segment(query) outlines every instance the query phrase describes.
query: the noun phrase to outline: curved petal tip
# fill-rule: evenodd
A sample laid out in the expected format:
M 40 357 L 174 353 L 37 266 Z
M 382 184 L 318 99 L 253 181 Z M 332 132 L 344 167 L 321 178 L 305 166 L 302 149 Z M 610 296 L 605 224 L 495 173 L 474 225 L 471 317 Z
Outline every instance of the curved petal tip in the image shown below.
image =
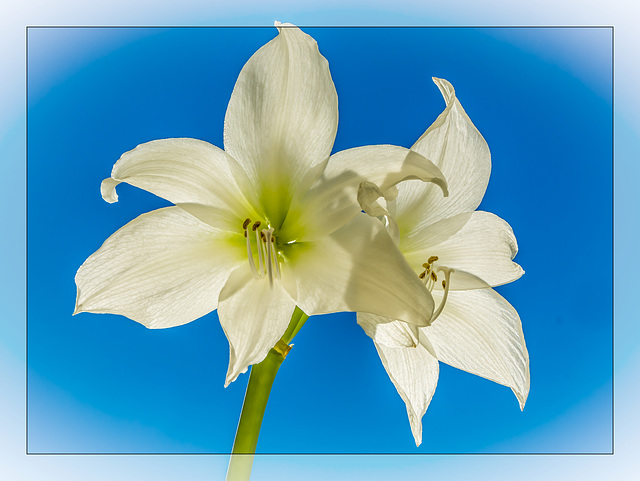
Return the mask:
M 104 200 L 109 203 L 113 203 L 118 202 L 118 196 L 116 191 L 116 187 L 120 182 L 110 177 L 103 180 L 101 184 L 100 191 L 101 189 L 101 194 Z
M 455 98 L 455 90 L 452 84 L 447 80 L 435 77 L 432 77 L 432 81 L 436 84 L 444 98 L 447 105 L 449 105 Z

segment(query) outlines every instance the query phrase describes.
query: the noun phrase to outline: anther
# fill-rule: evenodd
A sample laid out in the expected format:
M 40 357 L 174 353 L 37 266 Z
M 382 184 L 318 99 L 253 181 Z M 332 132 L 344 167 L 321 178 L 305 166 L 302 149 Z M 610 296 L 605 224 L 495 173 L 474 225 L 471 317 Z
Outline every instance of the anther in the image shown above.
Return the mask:
M 420 275 L 419 273 L 419 277 L 420 279 L 424 279 L 424 278 L 426 274 L 426 270 L 424 273 L 423 271 Z
M 442 284 L 443 289 L 446 289 L 446 279 L 443 279 Z
M 262 241 L 266 242 L 266 238 L 264 233 L 264 229 L 263 231 L 260 231 L 260 237 Z
M 252 229 L 253 231 L 257 231 L 256 230 L 261 224 L 261 222 L 259 221 L 257 221 L 253 224 Z
M 437 277 L 436 273 L 432 271 L 431 274 L 431 278 L 434 282 L 437 281 Z
M 428 269 L 430 267 L 430 263 L 423 263 L 422 266 L 423 268 Z
M 426 261 L 430 264 L 431 264 L 439 259 L 438 256 L 432 256 Z
M 242 227 L 246 230 L 248 225 L 251 223 L 251 219 L 249 218 L 247 218 L 244 222 Z

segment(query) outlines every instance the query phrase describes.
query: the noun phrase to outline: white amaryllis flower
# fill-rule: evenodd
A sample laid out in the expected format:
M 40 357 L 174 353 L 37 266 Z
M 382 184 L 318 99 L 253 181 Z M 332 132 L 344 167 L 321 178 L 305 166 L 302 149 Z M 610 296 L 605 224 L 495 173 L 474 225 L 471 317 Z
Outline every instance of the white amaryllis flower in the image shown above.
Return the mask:
M 515 309 L 491 287 L 511 282 L 523 275 L 522 267 L 511 261 L 517 252 L 517 244 L 511 228 L 505 221 L 488 212 L 475 211 L 482 199 L 488 183 L 491 166 L 488 146 L 463 109 L 449 81 L 433 78 L 446 102 L 445 110 L 411 149 L 434 161 L 447 179 L 450 195 L 445 199 L 432 185 L 409 181 L 390 191 L 365 181 L 360 187 L 358 196 L 364 210 L 382 220 L 408 262 L 433 296 L 438 307 L 433 313 L 430 326 L 421 328 L 394 319 L 367 313 L 358 313 L 358 322 L 373 340 L 385 368 L 406 405 L 412 431 L 417 445 L 422 441 L 422 418 L 435 391 L 438 378 L 438 361 L 511 387 L 523 409 L 529 390 L 529 360 L 519 317 Z
M 124 315 L 150 328 L 164 328 L 188 323 L 216 309 L 230 346 L 230 363 L 226 380 L 227 385 L 252 364 L 259 363 L 285 332 L 296 303 L 308 315 L 344 311 L 363 311 L 401 319 L 417 325 L 427 325 L 434 308 L 433 299 L 399 253 L 379 222 L 362 213 L 355 199 L 358 185 L 364 179 L 387 189 L 406 178 L 437 182 L 446 192 L 446 185 L 439 169 L 422 156 L 394 146 L 360 147 L 330 156 L 338 124 L 337 96 L 326 59 L 319 53 L 316 41 L 293 26 L 276 23 L 280 34 L 256 52 L 241 70 L 227 109 L 224 127 L 224 151 L 206 142 L 187 138 L 159 140 L 142 144 L 122 156 L 113 167 L 111 177 L 103 181 L 101 191 L 106 202 L 117 202 L 116 185 L 122 182 L 144 189 L 176 205 L 141 215 L 113 234 L 79 269 L 76 275 L 77 295 L 75 312 L 111 313 Z

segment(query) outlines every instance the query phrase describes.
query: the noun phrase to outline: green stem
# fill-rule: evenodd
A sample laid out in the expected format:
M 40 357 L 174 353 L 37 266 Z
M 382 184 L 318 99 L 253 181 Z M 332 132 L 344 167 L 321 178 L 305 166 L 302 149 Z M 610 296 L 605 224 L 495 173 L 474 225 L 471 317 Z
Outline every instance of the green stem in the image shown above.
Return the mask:
M 228 481 L 249 481 L 253 462 L 253 457 L 257 444 L 262 421 L 272 386 L 276 375 L 290 348 L 289 343 L 294 337 L 308 318 L 308 316 L 296 306 L 289 325 L 284 335 L 269 352 L 264 360 L 260 363 L 252 366 L 238 426 L 226 479 Z

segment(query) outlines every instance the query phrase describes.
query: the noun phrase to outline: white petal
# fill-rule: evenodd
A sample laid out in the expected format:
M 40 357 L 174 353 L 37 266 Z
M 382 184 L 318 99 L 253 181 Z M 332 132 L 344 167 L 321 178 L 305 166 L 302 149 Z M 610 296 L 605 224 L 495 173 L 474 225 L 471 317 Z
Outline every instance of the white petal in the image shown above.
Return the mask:
M 256 280 L 247 265 L 243 265 L 232 273 L 219 296 L 218 316 L 224 331 L 230 344 L 230 361 L 225 383 L 225 387 L 236 379 L 238 375 L 246 371 L 249 365 L 256 364 L 264 360 L 269 351 L 283 335 L 289 323 L 296 304 L 280 282 L 274 282 L 272 288 L 266 278 Z
M 297 280 L 298 306 L 309 315 L 345 311 L 372 313 L 422 326 L 427 325 L 433 310 L 433 300 L 421 281 L 409 267 L 380 222 L 364 214 L 359 214 L 346 226 L 318 241 L 296 243 L 285 247 L 284 254 Z
M 228 233 L 213 229 L 177 207 L 170 207 L 144 214 L 125 225 L 105 241 L 101 248 L 89 257 L 78 270 L 75 278 L 78 291 L 75 313 L 84 312 L 121 314 L 150 328 L 165 328 L 188 323 L 216 309 L 218 296 L 231 270 L 243 261 L 242 255 L 246 256 L 241 236 L 236 239 Z
M 184 203 L 193 203 L 213 206 L 221 211 L 226 221 L 219 227 L 235 226 L 244 219 L 251 210 L 245 198 L 240 192 L 232 175 L 226 155 L 222 150 L 204 141 L 186 138 L 156 140 L 139 145 L 134 149 L 123 154 L 113 167 L 111 177 L 103 181 L 101 188 L 103 198 L 108 202 L 115 202 L 119 199 L 114 188 L 122 181 L 150 192 L 175 204 Z
M 426 222 L 431 223 L 461 213 L 475 210 L 481 202 L 488 183 L 491 167 L 490 153 L 487 143 L 473 124 L 457 99 L 453 88 L 447 80 L 433 78 L 446 101 L 446 108 L 415 144 L 412 149 L 432 161 L 442 172 L 447 181 L 450 195 L 444 199 L 440 190 L 431 185 L 416 183 L 405 189 L 398 198 L 398 215 L 406 218 L 407 223 Z
M 492 289 L 449 292 L 448 300 L 442 313 L 432 325 L 421 330 L 430 340 L 439 360 L 457 368 L 510 387 L 518 398 L 521 408 L 523 408 L 529 391 L 529 359 L 520 319 L 516 311 L 508 302 Z M 434 291 L 434 297 L 438 303 L 442 293 Z
M 255 188 L 255 204 L 265 206 L 265 214 L 273 225 L 280 225 L 286 214 L 282 209 L 291 199 L 298 183 L 312 166 L 327 159 L 330 154 L 336 134 L 338 121 L 338 100 L 327 61 L 319 52 L 315 40 L 294 26 L 278 26 L 279 35 L 261 48 L 248 60 L 239 75 L 229 103 L 225 119 L 224 141 L 225 149 L 245 170 L 249 181 Z
M 283 228 L 296 232 L 298 240 L 312 240 L 332 232 L 341 227 L 362 209 L 357 201 L 357 194 L 360 183 L 369 182 L 378 186 L 385 195 L 392 192 L 395 185 L 408 179 L 419 179 L 424 182 L 434 182 L 441 195 L 446 195 L 447 184 L 441 172 L 427 158 L 401 147 L 389 145 L 376 145 L 355 148 L 342 151 L 331 156 L 323 174 L 301 199 L 292 205 Z
M 385 368 L 391 380 L 405 403 L 413 435 L 417 446 L 421 445 L 422 437 L 422 418 L 426 411 L 436 389 L 439 372 L 438 362 L 421 344 L 414 348 L 394 348 L 374 343 Z
M 417 347 L 419 340 L 419 328 L 414 325 L 367 313 L 358 313 L 357 318 L 358 323 L 369 337 L 377 343 L 390 347 Z
M 520 266 L 512 261 L 518 250 L 516 239 L 511 228 L 504 220 L 493 214 L 481 211 L 465 213 L 439 221 L 429 226 L 413 232 L 411 236 L 401 237 L 401 249 L 410 265 L 416 269 L 431 256 L 438 256 L 438 263 L 460 271 L 465 271 L 480 278 L 490 285 L 495 286 L 511 282 L 522 276 L 524 272 Z M 452 283 L 451 289 L 461 289 Z M 450 232 L 454 233 L 442 241 Z

